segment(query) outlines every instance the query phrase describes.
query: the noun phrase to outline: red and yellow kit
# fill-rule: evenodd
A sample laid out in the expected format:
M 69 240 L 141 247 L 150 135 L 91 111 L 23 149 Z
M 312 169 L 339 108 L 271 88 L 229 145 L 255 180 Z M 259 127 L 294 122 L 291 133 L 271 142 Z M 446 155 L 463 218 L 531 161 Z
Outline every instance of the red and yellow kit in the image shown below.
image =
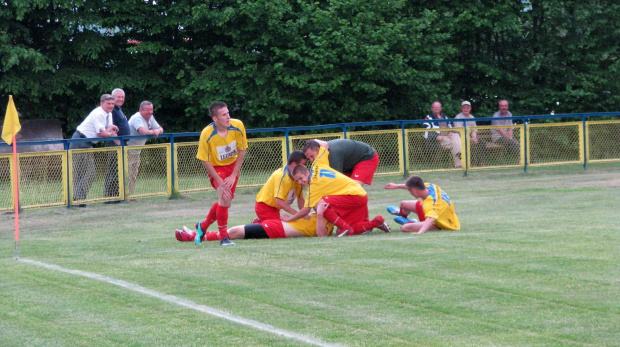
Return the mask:
M 423 201 L 423 208 L 425 217 L 435 219 L 434 225 L 441 229 L 448 230 L 460 230 L 460 222 L 455 212 L 454 205 L 447 194 L 440 189 L 442 188 L 430 183 L 425 183 L 430 192 L 428 196 Z
M 312 167 L 306 191 L 305 207 L 314 207 L 320 199 L 326 196 L 337 195 L 367 196 L 366 191 L 358 184 L 346 176 L 328 166 L 323 166 L 317 165 Z
M 243 124 L 240 120 L 231 118 L 226 137 L 222 137 L 218 133 L 214 122 L 204 128 L 200 135 L 197 158 L 202 161 L 210 162 L 214 167 L 219 166 L 225 166 L 235 162 L 240 151 L 247 149 L 247 140 L 245 128 Z

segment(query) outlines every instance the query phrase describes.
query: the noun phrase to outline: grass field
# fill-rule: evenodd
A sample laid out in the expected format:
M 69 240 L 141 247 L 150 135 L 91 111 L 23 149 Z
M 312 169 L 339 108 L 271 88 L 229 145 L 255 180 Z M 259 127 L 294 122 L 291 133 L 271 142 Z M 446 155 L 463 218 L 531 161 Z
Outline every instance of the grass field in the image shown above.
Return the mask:
M 375 231 L 366 235 L 342 238 L 266 240 L 238 240 L 236 247 L 223 248 L 213 241 L 200 246 L 177 242 L 172 230 L 203 219 L 214 193 L 190 194 L 181 199 L 152 198 L 116 205 L 92 204 L 83 209 L 54 208 L 27 210 L 21 216 L 20 260 L 14 260 L 13 214 L 0 214 L 0 346 L 303 346 L 307 345 L 396 346 L 620 346 L 620 164 L 589 165 L 587 172 L 579 166 L 536 168 L 525 174 L 520 170 L 472 172 L 466 178 L 459 172 L 424 174 L 423 178 L 442 187 L 454 199 L 463 230 L 456 232 L 432 232 L 422 235 L 403 234 L 391 220 L 392 234 Z M 382 186 L 389 181 L 402 181 L 402 177 L 381 177 L 368 189 L 371 213 L 387 216 L 384 207 L 409 198 L 406 191 L 385 191 Z M 230 225 L 244 224 L 252 219 L 255 189 L 239 191 L 230 212 Z

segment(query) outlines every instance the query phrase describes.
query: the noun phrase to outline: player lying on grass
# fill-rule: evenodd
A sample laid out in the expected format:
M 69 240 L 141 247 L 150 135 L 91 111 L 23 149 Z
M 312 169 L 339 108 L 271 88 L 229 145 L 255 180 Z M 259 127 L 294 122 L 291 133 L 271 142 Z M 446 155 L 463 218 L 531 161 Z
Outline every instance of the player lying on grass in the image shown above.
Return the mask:
M 370 231 L 374 228 L 378 228 L 386 232 L 390 232 L 390 228 L 385 222 L 382 216 L 376 216 L 373 220 L 369 220 L 367 192 L 360 185 L 348 177 L 328 166 L 316 165 L 310 171 L 304 165 L 297 165 L 293 170 L 293 179 L 306 189 L 305 206 L 292 216 L 282 216 L 282 220 L 289 222 L 295 221 L 308 215 L 314 206 L 315 210 L 320 203 L 327 203 L 328 205 L 323 214 L 326 220 L 338 227 L 338 237 L 347 235 L 362 234 Z
M 317 212 L 306 218 L 299 219 L 292 222 L 282 222 L 280 219 L 266 220 L 256 224 L 241 225 L 230 228 L 228 232 L 231 239 L 252 239 L 275 238 L 308 237 L 326 236 L 331 235 L 333 229 L 333 225 L 326 222 L 323 217 L 323 213 L 329 204 L 325 203 L 317 204 Z M 181 230 L 175 230 L 175 237 L 180 241 L 187 242 L 194 241 L 197 232 L 190 230 L 184 226 Z M 205 232 L 202 241 L 215 241 L 219 239 L 218 232 Z
M 406 232 L 416 232 L 420 234 L 424 233 L 429 230 L 460 230 L 460 223 L 454 209 L 454 205 L 447 194 L 439 187 L 430 183 L 424 183 L 423 179 L 419 176 L 413 175 L 406 180 L 404 184 L 400 184 L 390 183 L 386 184 L 385 189 L 407 189 L 411 195 L 420 200 L 405 200 L 400 202 L 400 208 L 393 206 L 388 206 L 388 212 L 398 216 L 394 220 L 402 224 L 401 231 Z M 408 219 L 408 215 L 413 212 L 417 213 L 419 221 Z

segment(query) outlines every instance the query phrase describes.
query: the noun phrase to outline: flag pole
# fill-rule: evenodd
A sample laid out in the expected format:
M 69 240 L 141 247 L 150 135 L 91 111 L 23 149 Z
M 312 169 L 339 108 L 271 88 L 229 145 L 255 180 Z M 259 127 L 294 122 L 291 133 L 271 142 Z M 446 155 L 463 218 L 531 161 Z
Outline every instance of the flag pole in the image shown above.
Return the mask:
M 9 94 L 9 99 L 3 124 L 1 137 L 7 144 L 12 145 L 13 153 L 14 192 L 13 196 L 14 200 L 15 222 L 15 259 L 19 259 L 19 250 L 18 246 L 19 238 L 19 180 L 18 173 L 19 173 L 17 161 L 17 150 L 16 135 L 21 129 L 21 125 L 19 121 L 19 116 L 13 100 L 13 96 Z
M 16 124 L 13 124 L 13 131 L 14 135 L 12 136 L 13 148 L 14 185 L 14 200 L 15 222 L 15 250 L 14 252 L 16 261 L 19 258 L 19 186 L 18 181 L 19 183 L 17 160 L 17 145 L 15 137 L 15 132 Z

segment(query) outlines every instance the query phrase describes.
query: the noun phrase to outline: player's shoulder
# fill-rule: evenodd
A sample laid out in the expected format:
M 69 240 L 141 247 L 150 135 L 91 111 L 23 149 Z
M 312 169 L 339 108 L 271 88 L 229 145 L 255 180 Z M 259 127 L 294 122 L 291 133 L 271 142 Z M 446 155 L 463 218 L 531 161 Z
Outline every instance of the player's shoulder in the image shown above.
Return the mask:
M 230 120 L 230 125 L 236 128 L 244 128 L 244 125 L 242 121 L 238 119 L 232 118 Z

